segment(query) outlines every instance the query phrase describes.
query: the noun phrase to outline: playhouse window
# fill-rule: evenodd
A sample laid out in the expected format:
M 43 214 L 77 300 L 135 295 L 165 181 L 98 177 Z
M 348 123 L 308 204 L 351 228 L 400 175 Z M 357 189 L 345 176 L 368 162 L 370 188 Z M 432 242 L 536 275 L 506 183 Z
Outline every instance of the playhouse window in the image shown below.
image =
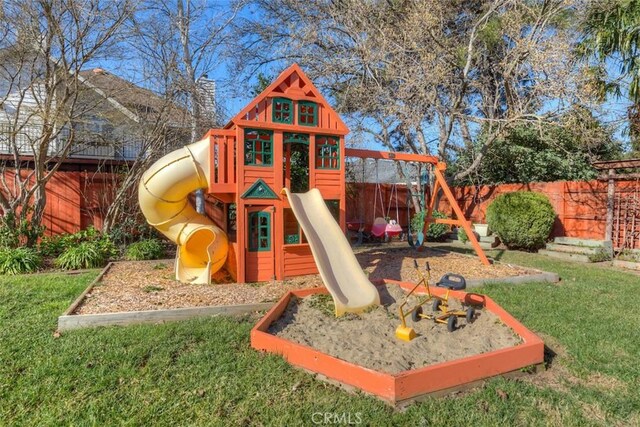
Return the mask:
M 283 212 L 284 230 L 284 244 L 294 244 L 307 243 L 306 237 L 305 237 L 293 212 L 291 208 L 285 208 Z
M 262 130 L 246 130 L 245 135 L 245 165 L 266 166 L 272 166 L 273 160 L 273 135 L 272 131 Z
M 283 98 L 274 98 L 272 102 L 272 121 L 276 123 L 293 124 L 293 101 L 289 99 Z
M 255 252 L 264 251 L 271 251 L 270 214 L 267 212 L 251 212 L 249 215 L 249 251 Z
M 316 136 L 316 168 L 321 169 L 340 169 L 340 151 L 339 138 L 332 136 Z
M 298 124 L 305 126 L 316 126 L 317 124 L 318 108 L 316 103 L 308 101 L 298 101 Z

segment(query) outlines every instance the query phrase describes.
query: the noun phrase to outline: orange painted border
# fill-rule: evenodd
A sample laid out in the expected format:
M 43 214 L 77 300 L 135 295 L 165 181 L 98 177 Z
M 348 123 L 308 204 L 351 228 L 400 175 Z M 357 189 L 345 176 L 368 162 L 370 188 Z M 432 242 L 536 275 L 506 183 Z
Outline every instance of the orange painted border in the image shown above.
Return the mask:
M 254 349 L 266 351 L 282 355 L 290 364 L 318 373 L 347 385 L 359 388 L 384 400 L 394 403 L 425 394 L 442 390 L 513 371 L 528 366 L 544 363 L 544 342 L 534 334 L 490 298 L 484 297 L 485 309 L 493 313 L 522 338 L 523 343 L 516 346 L 446 362 L 439 363 L 422 368 L 393 374 L 383 373 L 341 360 L 305 345 L 295 343 L 268 333 L 269 326 L 282 315 L 292 297 L 303 297 L 317 293 L 328 294 L 327 290 L 322 287 L 288 292 L 251 330 L 251 345 Z M 396 284 L 407 290 L 412 288 L 414 284 L 384 279 L 379 284 Z M 452 291 L 450 295 L 458 299 L 473 298 L 471 294 L 459 291 Z M 437 295 L 443 295 L 446 290 L 434 287 L 430 290 Z

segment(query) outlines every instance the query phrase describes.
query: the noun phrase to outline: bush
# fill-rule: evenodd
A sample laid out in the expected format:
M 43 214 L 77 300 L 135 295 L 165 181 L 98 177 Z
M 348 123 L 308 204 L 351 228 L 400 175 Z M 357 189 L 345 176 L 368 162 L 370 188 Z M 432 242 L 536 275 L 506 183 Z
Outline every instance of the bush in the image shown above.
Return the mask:
M 132 244 L 127 247 L 125 257 L 128 260 L 150 260 L 163 258 L 165 255 L 165 250 L 161 241 L 157 239 L 147 239 Z
M 43 256 L 52 257 L 56 257 L 60 255 L 69 245 L 65 239 L 66 235 L 59 236 L 45 237 L 40 241 L 39 246 L 39 251 Z
M 466 244 L 469 240 L 469 239 L 464 228 L 460 227 L 457 229 L 457 233 L 458 239 L 461 243 L 465 243 Z
M 0 247 L 5 248 L 17 248 L 25 244 L 35 243 L 43 234 L 45 230 L 45 226 L 35 226 L 30 220 L 26 219 L 18 220 L 14 214 L 8 213 L 0 218 Z
M 160 233 L 153 227 L 148 224 L 145 220 L 136 217 L 128 216 L 128 217 L 114 225 L 109 232 L 110 239 L 117 245 L 123 247 L 133 242 L 148 239 L 155 239 L 160 237 Z
M 96 243 L 87 241 L 68 248 L 56 259 L 55 264 L 60 268 L 69 270 L 73 270 L 87 268 L 94 268 L 102 266 L 106 263 L 106 258 Z
M 45 256 L 54 257 L 58 257 L 69 249 L 75 247 L 84 242 L 93 242 L 106 259 L 117 257 L 118 251 L 109 236 L 103 235 L 96 229 L 92 225 L 86 229 L 72 234 L 67 234 L 50 237 L 46 237 L 41 240 L 39 247 L 40 253 Z
M 429 241 L 443 241 L 449 230 L 449 226 L 445 224 L 439 224 L 431 223 L 427 229 L 426 238 Z M 412 234 L 416 234 L 422 230 L 424 225 L 424 219 L 427 211 L 422 211 L 417 213 L 412 217 L 410 226 Z M 433 218 L 446 218 L 445 214 L 435 210 L 431 213 Z
M 506 246 L 511 249 L 535 250 L 543 247 L 549 236 L 555 219 L 555 213 L 547 197 L 540 193 L 528 192 L 514 192 L 498 196 L 489 206 L 487 210 L 487 219 L 489 226 Z
M 119 250 L 109 237 L 104 235 L 99 239 L 94 241 L 99 250 L 107 261 L 111 259 L 118 258 L 119 254 Z
M 25 247 L 12 249 L 8 248 L 0 249 L 0 274 L 11 275 L 34 272 L 42 266 L 42 257 L 33 249 Z

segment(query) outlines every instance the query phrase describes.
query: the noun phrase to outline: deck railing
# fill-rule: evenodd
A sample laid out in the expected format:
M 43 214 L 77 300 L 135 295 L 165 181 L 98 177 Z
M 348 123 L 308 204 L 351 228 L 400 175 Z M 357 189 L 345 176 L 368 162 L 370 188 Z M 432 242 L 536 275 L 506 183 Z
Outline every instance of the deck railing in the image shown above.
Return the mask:
M 120 141 L 111 143 L 99 142 L 88 142 L 86 138 L 76 138 L 80 140 L 73 143 L 68 155 L 70 158 L 125 160 L 135 160 L 143 151 L 144 143 L 139 140 Z M 42 128 L 36 125 L 24 126 L 14 131 L 12 125 L 0 123 L 0 154 L 13 154 L 16 149 L 20 155 L 33 156 L 42 136 Z M 48 155 L 54 157 L 62 153 L 70 136 L 70 129 L 61 129 L 50 143 L 48 149 Z

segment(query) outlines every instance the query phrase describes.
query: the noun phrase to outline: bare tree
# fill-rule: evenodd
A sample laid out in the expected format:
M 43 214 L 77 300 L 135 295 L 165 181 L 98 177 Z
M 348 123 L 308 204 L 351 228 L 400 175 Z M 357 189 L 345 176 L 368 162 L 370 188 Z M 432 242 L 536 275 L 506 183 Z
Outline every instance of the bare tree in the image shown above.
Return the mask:
M 45 186 L 71 152 L 77 140 L 73 122 L 87 112 L 79 102 L 82 92 L 89 89 L 83 84 L 79 71 L 88 64 L 108 54 L 118 40 L 119 31 L 132 12 L 131 1 L 71 0 L 40 1 L 34 0 L 8 0 L 3 3 L 0 15 L 0 129 L 2 159 L 0 163 L 0 206 L 6 225 L 10 227 L 28 218 L 34 228 L 40 226 L 46 202 Z M 34 244 L 36 236 L 30 236 L 28 244 Z
M 132 48 L 139 52 L 144 58 L 148 72 L 163 77 L 167 93 L 172 93 L 190 112 L 191 141 L 195 142 L 211 127 L 220 123 L 219 111 L 211 111 L 211 107 L 215 105 L 213 99 L 206 99 L 214 95 L 203 84 L 203 80 L 220 67 L 223 51 L 233 35 L 229 29 L 244 5 L 243 1 L 231 2 L 227 5 L 195 0 L 152 0 L 145 3 L 136 18 Z
M 399 2 L 384 1 L 302 2 L 291 0 L 255 0 L 254 4 L 261 9 L 254 19 L 247 19 L 238 26 L 238 38 L 241 42 L 238 65 L 250 75 L 269 66 L 281 66 L 283 62 L 298 61 L 334 99 L 338 109 L 349 117 L 352 123 L 389 149 L 436 155 L 445 160 L 454 160 L 460 151 L 473 151 L 473 162 L 464 170 L 458 172 L 454 178 L 463 178 L 478 168 L 487 148 L 505 130 L 517 123 L 551 121 L 574 103 L 588 103 L 581 91 L 581 76 L 570 57 L 575 35 L 571 17 L 576 12 L 572 0 L 539 0 L 527 2 L 511 0 L 446 1 L 418 0 Z
M 221 123 L 220 112 L 215 99 L 215 83 L 206 77 L 220 66 L 220 55 L 230 36 L 229 28 L 244 3 L 238 2 L 223 6 L 206 2 L 187 0 L 143 1 L 139 9 L 129 22 L 128 31 L 128 46 L 133 53 L 131 61 L 137 69 L 136 75 L 141 84 L 150 89 L 162 100 L 162 104 L 142 119 L 144 132 L 140 137 L 143 142 L 143 153 L 132 163 L 123 168 L 117 191 L 110 195 L 109 208 L 104 214 L 103 230 L 109 231 L 113 226 L 122 222 L 122 218 L 137 214 L 138 210 L 131 207 L 135 205 L 135 190 L 142 173 L 158 156 L 187 143 L 199 140 L 208 129 Z M 189 133 L 185 139 L 185 130 Z

